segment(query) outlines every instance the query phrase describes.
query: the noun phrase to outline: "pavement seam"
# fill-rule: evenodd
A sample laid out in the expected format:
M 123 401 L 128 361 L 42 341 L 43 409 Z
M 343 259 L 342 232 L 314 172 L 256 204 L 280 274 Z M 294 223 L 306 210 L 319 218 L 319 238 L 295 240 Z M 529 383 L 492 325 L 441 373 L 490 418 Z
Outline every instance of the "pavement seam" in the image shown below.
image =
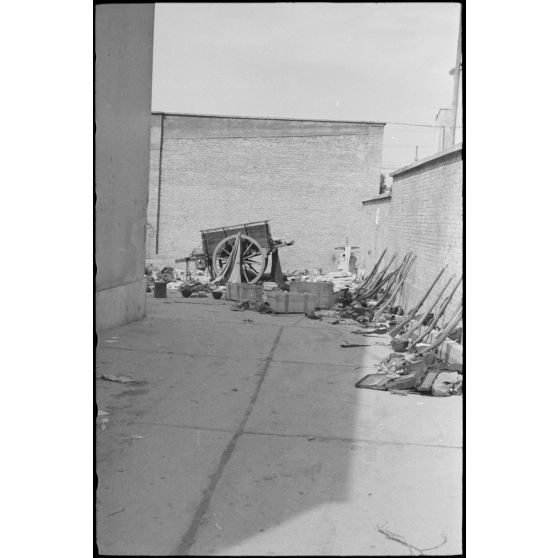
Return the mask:
M 328 330 L 331 328 L 331 324 L 327 323 L 317 323 L 314 321 L 305 326 L 299 326 L 298 324 L 304 321 L 307 316 L 303 315 L 301 317 L 291 324 L 278 324 L 267 322 L 241 322 L 234 320 L 220 320 L 221 323 L 234 324 L 249 327 L 267 326 L 272 327 L 299 328 L 303 329 Z M 188 319 L 182 318 L 165 318 L 151 315 L 136 323 L 137 324 L 148 325 L 148 320 L 155 320 L 179 322 L 200 322 L 212 324 L 215 321 L 202 318 L 190 317 Z M 353 329 L 358 326 L 337 326 L 336 329 L 340 329 L 340 327 L 345 327 Z M 113 331 L 109 329 L 109 333 Z
M 272 432 L 251 431 L 243 430 L 241 435 L 262 436 L 271 436 L 289 438 L 298 438 L 305 439 L 312 438 L 318 441 L 333 441 L 349 443 L 360 443 L 368 445 L 383 445 L 412 446 L 432 448 L 451 449 L 456 449 L 461 450 L 462 446 L 408 442 L 403 442 L 340 437 L 338 436 L 325 436 L 312 433 L 289 433 L 285 434 Z M 157 426 L 195 430 L 217 432 L 234 434 L 234 431 L 223 428 L 196 426 L 198 425 L 186 425 L 163 423 L 138 421 L 133 424 L 140 424 L 148 426 Z
M 408 446 L 413 446 L 433 448 L 454 449 L 462 450 L 461 446 L 434 444 L 430 444 L 407 442 L 402 442 L 375 440 L 371 440 L 355 438 L 348 438 L 333 436 L 322 436 L 314 434 L 300 434 L 294 433 L 288 434 L 248 431 L 244 431 L 242 435 L 267 436 L 272 436 L 292 438 L 313 438 L 318 441 L 334 441 L 350 443 L 361 443 L 369 445 L 385 445 Z
M 169 354 L 177 356 L 184 356 L 190 358 L 214 358 L 228 360 L 235 360 L 243 362 L 251 361 L 258 362 L 265 362 L 268 357 L 260 357 L 251 359 L 244 357 L 234 357 L 227 355 L 219 355 L 203 353 L 187 353 L 171 351 L 157 350 L 136 348 L 122 347 L 112 345 L 100 347 L 104 349 L 127 351 L 160 354 Z M 309 362 L 289 360 L 273 360 L 273 363 L 292 364 L 298 364 L 312 366 L 317 366 L 343 368 L 352 368 L 355 370 L 364 370 L 378 368 L 375 366 L 356 366 L 353 364 Z
M 280 338 L 283 331 L 283 326 L 280 326 L 272 347 L 267 357 L 256 388 L 251 398 L 243 418 L 221 456 L 219 463 L 216 470 L 211 477 L 208 487 L 204 490 L 202 498 L 195 512 L 189 527 L 183 536 L 176 550 L 176 554 L 181 555 L 186 555 L 191 547 L 194 543 L 200 526 L 208 511 L 213 494 L 221 477 L 225 467 L 231 458 L 236 446 L 237 441 L 242 434 L 245 426 L 251 414 L 267 372 L 271 363 L 274 352 L 279 343 Z

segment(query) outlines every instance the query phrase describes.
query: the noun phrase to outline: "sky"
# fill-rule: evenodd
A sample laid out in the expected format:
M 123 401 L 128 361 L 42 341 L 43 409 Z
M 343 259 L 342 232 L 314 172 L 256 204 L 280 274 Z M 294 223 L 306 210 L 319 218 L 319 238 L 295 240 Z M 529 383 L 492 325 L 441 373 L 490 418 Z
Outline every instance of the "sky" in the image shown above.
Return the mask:
M 449 71 L 455 64 L 459 19 L 459 3 L 399 3 L 395 4 L 355 3 L 317 3 L 189 4 L 156 4 L 155 17 L 152 111 L 239 116 L 251 116 L 434 124 L 435 116 L 440 108 L 450 106 L 453 84 Z M 436 151 L 436 129 L 389 124 L 386 128 L 384 147 L 385 168 L 396 167 L 414 160 L 417 144 L 419 159 Z

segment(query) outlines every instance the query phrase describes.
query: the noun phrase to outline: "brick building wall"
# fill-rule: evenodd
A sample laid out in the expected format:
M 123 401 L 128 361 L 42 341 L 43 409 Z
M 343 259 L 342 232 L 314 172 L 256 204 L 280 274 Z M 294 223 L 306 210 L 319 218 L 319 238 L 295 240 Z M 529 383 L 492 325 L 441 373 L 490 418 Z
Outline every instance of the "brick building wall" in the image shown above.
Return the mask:
M 327 271 L 335 268 L 336 247 L 344 245 L 346 235 L 354 246 L 364 242 L 365 217 L 361 201 L 378 191 L 382 160 L 383 124 L 374 123 L 211 117 L 152 114 L 150 185 L 146 247 L 148 259 L 161 265 L 188 254 L 201 243 L 200 229 L 269 219 L 273 237 L 296 241 L 295 245 L 281 250 L 281 261 L 284 270 L 317 267 Z
M 432 294 L 436 295 L 443 284 L 454 272 L 458 279 L 462 273 L 462 245 L 463 241 L 462 198 L 463 184 L 462 151 L 459 145 L 392 173 L 393 179 L 391 197 L 379 197 L 362 202 L 367 216 L 365 251 L 369 269 L 387 246 L 386 258 L 397 252 L 400 259 L 409 250 L 418 255 L 414 267 L 410 273 L 401 300 L 407 308 L 416 304 L 444 265 L 448 265 L 447 270 Z M 461 301 L 461 286 L 456 293 L 448 310 L 448 317 Z

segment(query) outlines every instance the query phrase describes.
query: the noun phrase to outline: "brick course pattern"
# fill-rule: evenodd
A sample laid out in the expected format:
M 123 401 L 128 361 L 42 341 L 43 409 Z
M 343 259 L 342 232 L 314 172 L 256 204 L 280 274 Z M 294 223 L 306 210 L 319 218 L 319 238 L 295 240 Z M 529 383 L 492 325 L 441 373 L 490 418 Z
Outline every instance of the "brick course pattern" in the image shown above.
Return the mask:
M 363 254 L 368 271 L 384 249 L 388 247 L 385 259 L 398 252 L 400 259 L 407 251 L 412 251 L 418 256 L 413 269 L 410 273 L 400 301 L 408 308 L 416 304 L 444 265 L 448 265 L 446 272 L 435 288 L 431 297 L 437 294 L 446 280 L 455 273 L 458 279 L 462 273 L 463 218 L 462 211 L 463 174 L 461 149 L 453 149 L 434 157 L 426 163 L 416 165 L 404 172 L 396 171 L 393 178 L 391 199 L 372 200 L 364 202 L 364 210 L 367 215 L 366 226 L 367 231 Z M 454 297 L 446 315 L 450 316 L 461 302 L 462 290 L 460 286 Z
M 336 247 L 344 245 L 346 234 L 353 246 L 364 242 L 364 213 L 361 200 L 377 193 L 379 186 L 384 124 L 183 116 L 153 114 L 152 119 L 150 190 L 146 247 L 148 260 L 163 264 L 187 255 L 196 247 L 201 248 L 201 229 L 269 219 L 273 239 L 295 240 L 294 246 L 280 249 L 282 269 L 321 268 L 326 272 L 335 268 Z M 159 188 L 159 161 L 161 156 L 159 223 L 159 250 L 156 254 L 157 216 Z

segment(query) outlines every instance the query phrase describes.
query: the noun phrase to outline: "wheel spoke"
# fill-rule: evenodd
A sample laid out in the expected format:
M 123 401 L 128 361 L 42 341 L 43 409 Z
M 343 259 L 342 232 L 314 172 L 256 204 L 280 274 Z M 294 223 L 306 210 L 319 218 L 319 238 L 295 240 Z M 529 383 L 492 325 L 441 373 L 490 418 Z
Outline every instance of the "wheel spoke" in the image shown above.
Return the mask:
M 251 264 L 247 263 L 246 266 L 248 268 L 256 275 L 258 274 L 258 271 L 255 269 L 254 268 Z
M 252 241 L 248 241 L 246 249 L 243 252 L 243 256 L 250 252 L 250 250 L 253 246 L 254 248 L 254 243 Z
M 247 277 L 249 276 L 251 281 L 252 280 L 254 279 L 258 276 L 258 272 L 254 269 L 251 267 L 249 268 L 245 268 L 245 273 Z

